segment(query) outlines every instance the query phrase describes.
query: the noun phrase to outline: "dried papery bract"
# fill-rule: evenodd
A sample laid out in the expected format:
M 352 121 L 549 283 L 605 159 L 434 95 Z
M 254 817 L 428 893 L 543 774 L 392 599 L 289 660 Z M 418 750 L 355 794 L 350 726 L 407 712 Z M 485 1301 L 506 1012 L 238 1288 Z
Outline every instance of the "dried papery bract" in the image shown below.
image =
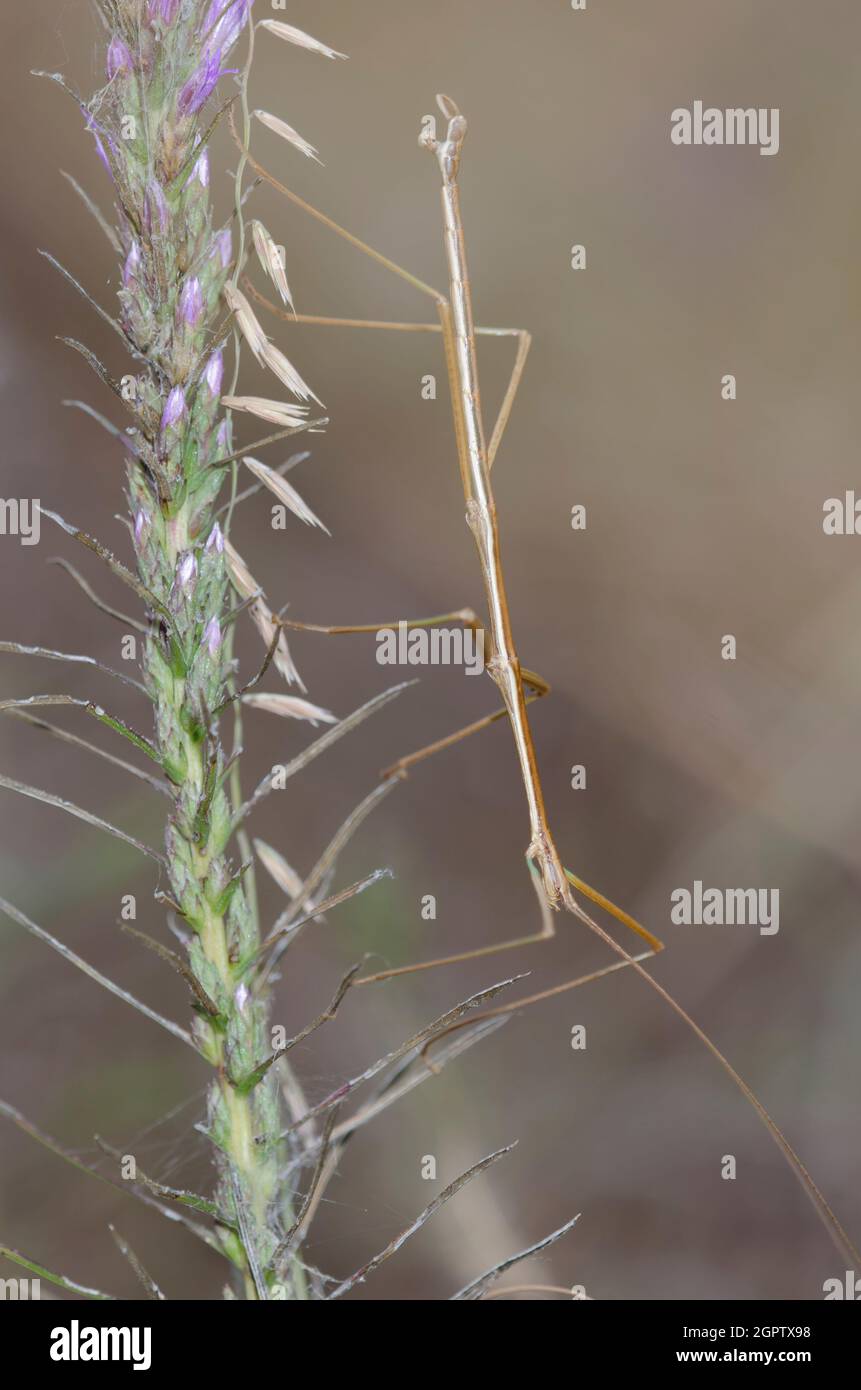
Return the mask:
M 293 301 L 286 274 L 285 255 L 259 220 L 254 220 L 251 225 L 253 239 L 258 258 L 262 267 L 277 289 L 283 302 L 293 308 Z
M 263 365 L 264 350 L 269 340 L 242 292 L 229 281 L 224 287 L 224 297 L 228 306 L 235 317 L 240 330 L 246 342 L 258 362 Z
M 280 426 L 301 428 L 306 424 L 309 408 L 258 397 L 223 396 L 223 404 L 231 410 L 250 413 L 261 419 Z
M 266 111 L 257 109 L 253 112 L 254 117 L 270 130 L 297 149 L 307 157 L 320 162 L 318 154 L 315 148 L 291 126 L 284 120 Z
M 254 623 L 261 635 L 267 650 L 274 644 L 274 665 L 289 683 L 296 683 L 301 690 L 305 688 L 291 657 L 284 630 L 280 627 L 266 602 L 262 591 L 241 556 L 230 541 L 225 541 L 225 550 L 230 577 L 238 594 L 245 600 L 249 601 L 249 612 Z
M 243 462 L 265 487 L 276 496 L 283 505 L 307 525 L 317 527 L 330 534 L 327 527 L 319 520 L 292 486 L 274 470 L 257 460 L 246 455 Z
M 243 702 L 247 705 L 283 717 L 307 721 L 316 726 L 318 723 L 337 724 L 337 718 L 334 714 L 298 697 L 279 694 L 252 693 L 243 696 Z
M 338 52 L 299 29 L 284 22 L 269 19 L 261 21 L 260 26 L 280 38 L 288 42 L 332 59 L 346 59 L 348 55 Z

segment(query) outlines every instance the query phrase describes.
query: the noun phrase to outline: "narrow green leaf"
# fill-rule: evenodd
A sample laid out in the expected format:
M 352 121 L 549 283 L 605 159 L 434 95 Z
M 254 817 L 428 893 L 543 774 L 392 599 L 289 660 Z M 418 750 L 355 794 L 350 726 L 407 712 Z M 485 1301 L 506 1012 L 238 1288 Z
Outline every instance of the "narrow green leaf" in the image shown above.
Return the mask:
M 32 1273 L 67 1291 L 92 1300 L 105 1301 L 114 1301 L 115 1296 L 84 1286 L 62 1275 L 55 1274 L 12 1248 L 0 1244 L 0 1256 L 4 1256 L 11 1261 L 27 1269 Z

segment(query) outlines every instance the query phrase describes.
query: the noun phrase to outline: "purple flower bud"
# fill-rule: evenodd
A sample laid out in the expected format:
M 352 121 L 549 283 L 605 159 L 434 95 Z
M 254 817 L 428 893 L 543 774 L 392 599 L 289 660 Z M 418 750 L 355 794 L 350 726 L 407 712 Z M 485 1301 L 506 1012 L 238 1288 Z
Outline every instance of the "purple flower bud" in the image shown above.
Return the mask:
M 223 74 L 220 50 L 206 52 L 201 63 L 181 89 L 178 101 L 178 109 L 181 116 L 188 116 L 197 114 L 206 102 Z
M 250 993 L 245 983 L 243 981 L 237 988 L 234 995 L 234 1000 L 240 1013 L 244 1015 L 246 1010 L 247 1004 L 250 997 Z
M 193 551 L 186 551 L 182 556 L 177 569 L 177 582 L 184 591 L 188 592 L 197 574 L 197 562 Z
M 113 80 L 120 71 L 132 71 L 133 61 L 131 53 L 124 41 L 116 34 L 111 40 L 107 55 L 107 75 L 109 80 Z
M 218 47 L 225 53 L 235 44 L 247 20 L 253 0 L 236 0 L 225 9 L 225 0 L 212 0 L 204 23 L 203 34 L 210 48 Z
M 180 295 L 179 308 L 181 319 L 187 326 L 194 328 L 202 317 L 204 310 L 203 298 L 199 279 L 195 276 L 190 276 L 185 281 Z
M 128 290 L 138 278 L 141 262 L 140 249 L 136 240 L 133 240 L 127 255 L 123 272 L 123 284 Z
M 209 621 L 205 628 L 203 639 L 210 655 L 214 657 L 220 648 L 222 640 L 222 635 L 220 623 L 218 617 L 214 616 Z
M 218 350 L 210 357 L 204 374 L 206 383 L 214 399 L 220 397 L 224 371 L 224 363 L 222 350 Z
M 163 25 L 168 26 L 172 24 L 179 8 L 180 0 L 149 0 L 148 7 L 148 14 L 151 24 L 160 18 Z
M 161 425 L 162 433 L 178 423 L 186 412 L 186 404 L 184 390 L 179 386 L 175 386 L 170 392 L 162 414 Z
M 226 228 L 219 232 L 214 239 L 214 252 L 219 255 L 222 269 L 227 269 L 232 262 L 233 256 L 232 236 L 230 230 Z
M 150 234 L 164 233 L 168 227 L 170 216 L 166 199 L 161 185 L 156 180 L 151 180 L 147 186 L 144 205 L 144 217 L 146 228 Z
M 135 544 L 139 547 L 143 537 L 145 529 L 147 529 L 150 523 L 150 518 L 143 509 L 139 509 L 135 515 L 134 528 L 134 534 Z
M 205 553 L 210 554 L 214 553 L 219 554 L 223 554 L 225 546 L 223 533 L 218 522 L 216 521 L 204 547 Z
M 217 431 L 216 440 L 219 456 L 226 454 L 229 448 L 229 427 L 226 417 L 221 423 Z

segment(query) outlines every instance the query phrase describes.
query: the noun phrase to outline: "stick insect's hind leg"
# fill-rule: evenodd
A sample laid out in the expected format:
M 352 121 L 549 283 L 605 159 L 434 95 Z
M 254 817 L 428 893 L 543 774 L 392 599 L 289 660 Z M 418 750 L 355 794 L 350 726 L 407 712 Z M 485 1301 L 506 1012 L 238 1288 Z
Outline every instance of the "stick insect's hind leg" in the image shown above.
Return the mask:
M 381 776 L 385 779 L 398 776 L 403 777 L 407 775 L 410 768 L 433 754 L 444 750 L 506 717 L 509 712 L 504 705 L 496 710 L 436 741 L 400 758 L 381 772 Z M 522 673 L 524 685 L 531 687 L 525 702 L 530 703 L 549 694 L 550 686 L 539 675 L 524 670 Z
M 356 986 L 418 971 L 445 966 L 482 956 L 551 939 L 555 934 L 553 915 L 541 886 L 540 874 L 527 854 L 527 863 L 538 900 L 542 921 L 541 930 L 509 941 L 385 971 L 354 981 Z M 484 729 L 507 716 L 507 707 L 502 707 L 456 731 L 399 759 L 380 773 L 383 779 L 404 778 L 416 764 Z M 663 949 L 663 944 L 631 916 L 569 871 L 565 870 L 568 880 L 590 900 L 648 943 L 651 955 Z M 325 635 L 345 635 L 374 633 L 384 628 L 397 628 L 397 622 L 362 624 L 320 625 L 281 617 L 278 623 L 293 630 L 314 632 Z M 483 632 L 485 627 L 472 609 L 466 608 L 427 618 L 408 620 L 407 627 L 427 627 L 457 620 L 472 631 Z M 550 691 L 550 685 L 536 673 L 523 669 L 521 673 L 523 684 L 528 688 L 527 703 L 546 696 Z

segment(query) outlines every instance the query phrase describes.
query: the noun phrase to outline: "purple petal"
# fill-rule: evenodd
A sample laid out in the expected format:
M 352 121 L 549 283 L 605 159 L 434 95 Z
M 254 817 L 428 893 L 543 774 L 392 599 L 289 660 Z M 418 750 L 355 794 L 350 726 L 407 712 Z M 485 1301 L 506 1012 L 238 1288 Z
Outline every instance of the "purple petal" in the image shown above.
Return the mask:
M 139 246 L 136 240 L 133 240 L 125 261 L 123 273 L 123 283 L 126 288 L 130 288 L 133 282 L 137 279 L 141 264 L 141 259 Z
M 149 526 L 150 519 L 147 513 L 143 509 L 139 509 L 135 515 L 134 528 L 134 537 L 136 545 L 140 546 L 145 529 Z
M 98 134 L 94 133 L 94 139 L 98 156 L 109 174 L 113 177 L 112 169 L 102 141 Z
M 212 396 L 216 398 L 220 397 L 224 371 L 223 353 L 219 350 L 211 356 L 205 370 L 205 379 Z
M 213 616 L 209 621 L 204 632 L 204 641 L 211 656 L 215 656 L 221 646 L 222 638 L 221 626 L 218 617 Z
M 197 114 L 208 99 L 222 74 L 220 51 L 216 50 L 206 54 L 202 62 L 182 88 L 178 100 L 179 115 L 186 116 Z
M 197 574 L 197 562 L 193 551 L 188 551 L 183 554 L 177 570 L 177 580 L 180 586 L 184 591 L 188 591 Z
M 214 251 L 219 254 L 222 268 L 227 269 L 232 262 L 233 256 L 232 236 L 229 229 L 224 229 L 216 235 L 214 243 Z
M 129 48 L 119 36 L 115 35 L 110 42 L 107 54 L 107 76 L 110 81 L 121 71 L 132 71 L 133 61 Z
M 225 0 L 212 0 L 203 27 L 203 35 L 209 47 L 219 47 L 225 54 L 234 45 L 247 21 L 253 0 L 236 0 L 225 10 Z
M 163 432 L 178 422 L 186 412 L 186 404 L 184 392 L 180 386 L 176 386 L 170 392 L 162 414 L 161 427 Z
M 203 298 L 199 279 L 194 275 L 185 280 L 180 296 L 179 309 L 182 321 L 188 326 L 194 328 L 200 320 L 204 311 Z
M 181 0 L 149 0 L 148 9 L 148 16 L 151 22 L 160 19 L 164 26 L 170 26 L 176 17 Z

